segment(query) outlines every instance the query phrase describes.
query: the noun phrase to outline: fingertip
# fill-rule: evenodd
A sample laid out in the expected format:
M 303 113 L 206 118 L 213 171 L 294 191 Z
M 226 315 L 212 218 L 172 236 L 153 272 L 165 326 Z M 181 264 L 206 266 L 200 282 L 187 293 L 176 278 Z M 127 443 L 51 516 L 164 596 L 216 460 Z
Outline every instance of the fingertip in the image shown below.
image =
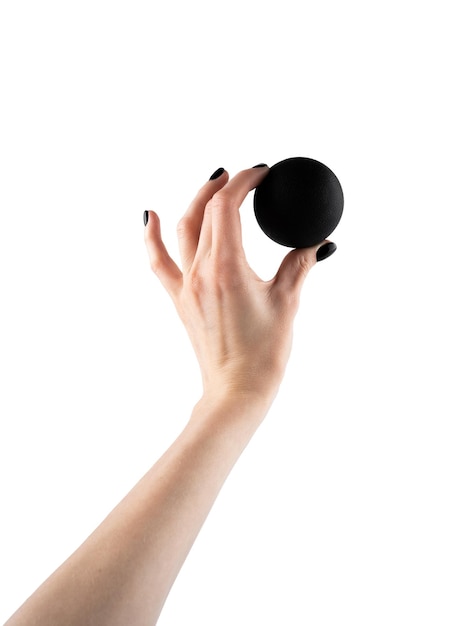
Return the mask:
M 161 238 L 160 225 L 160 220 L 157 214 L 154 211 L 148 210 L 144 212 L 143 218 L 144 220 L 144 239 L 147 246 L 157 244 Z
M 157 224 L 157 226 L 160 222 L 158 215 L 153 211 L 149 210 L 145 210 L 143 214 L 143 218 L 144 226 L 147 227 L 151 227 Z
M 220 167 L 212 174 L 206 182 L 200 189 L 197 197 L 198 199 L 200 195 L 207 198 L 206 203 L 214 193 L 226 184 L 229 179 L 229 175 L 228 171 L 224 167 Z
M 155 220 L 159 221 L 159 217 L 158 216 L 154 211 L 150 210 L 145 210 L 143 214 L 144 223 L 145 227 L 151 220 Z
M 224 174 L 226 171 L 223 167 L 221 167 L 216 170 L 213 173 L 209 178 L 209 181 L 211 181 L 215 180 Z
M 324 260 L 333 254 L 337 249 L 337 245 L 333 242 L 326 240 L 317 248 L 316 255 L 316 261 L 319 262 Z
M 243 170 L 240 173 L 241 176 L 246 177 L 249 181 L 249 185 L 250 191 L 256 188 L 264 179 L 268 174 L 270 170 L 269 166 L 265 163 L 261 163 L 250 168 Z

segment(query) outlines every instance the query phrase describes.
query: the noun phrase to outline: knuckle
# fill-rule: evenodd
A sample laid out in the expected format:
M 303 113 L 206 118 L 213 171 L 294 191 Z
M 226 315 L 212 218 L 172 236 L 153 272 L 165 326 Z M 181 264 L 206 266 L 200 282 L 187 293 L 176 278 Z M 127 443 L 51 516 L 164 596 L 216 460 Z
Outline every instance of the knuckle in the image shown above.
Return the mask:
M 303 254 L 299 256 L 298 261 L 299 270 L 304 277 L 306 277 L 309 272 L 311 268 L 311 264 L 307 256 Z
M 161 255 L 153 255 L 151 259 L 150 260 L 150 266 L 152 271 L 157 275 L 161 273 L 162 267 L 162 260 L 160 256 Z
M 233 202 L 232 195 L 224 187 L 222 189 L 215 193 L 211 200 L 207 203 L 211 206 L 212 209 L 225 208 L 230 207 Z
M 208 274 L 207 269 L 199 264 L 195 264 L 191 269 L 186 278 L 186 287 L 188 292 L 194 294 L 202 294 L 206 291 L 206 287 L 208 280 Z
M 191 290 L 195 293 L 201 293 L 204 289 L 204 282 L 205 284 L 204 278 L 202 274 L 199 270 L 196 270 L 191 272 L 189 279 L 189 285 Z
M 185 237 L 190 227 L 190 223 L 191 219 L 186 216 L 184 216 L 178 221 L 176 229 L 177 235 L 177 236 L 181 238 Z

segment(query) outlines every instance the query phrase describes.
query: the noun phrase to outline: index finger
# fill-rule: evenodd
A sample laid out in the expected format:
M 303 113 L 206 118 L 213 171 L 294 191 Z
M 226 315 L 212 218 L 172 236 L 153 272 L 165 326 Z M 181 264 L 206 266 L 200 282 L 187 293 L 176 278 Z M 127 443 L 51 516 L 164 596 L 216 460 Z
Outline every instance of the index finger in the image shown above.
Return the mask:
M 250 191 L 257 187 L 269 172 L 269 166 L 262 165 L 241 171 L 226 183 L 224 187 L 215 194 L 210 201 L 212 222 L 212 250 L 216 253 L 227 246 L 241 246 L 241 227 L 239 209 L 242 203 Z

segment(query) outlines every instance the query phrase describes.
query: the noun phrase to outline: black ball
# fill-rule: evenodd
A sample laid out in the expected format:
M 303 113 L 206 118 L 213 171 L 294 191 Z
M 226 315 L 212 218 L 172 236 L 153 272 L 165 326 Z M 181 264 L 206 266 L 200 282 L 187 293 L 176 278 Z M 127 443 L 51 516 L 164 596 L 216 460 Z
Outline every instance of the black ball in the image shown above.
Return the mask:
M 337 226 L 342 216 L 344 201 L 341 185 L 333 172 L 325 165 L 313 159 L 302 157 L 294 157 L 282 161 L 271 167 L 269 173 L 255 190 L 254 199 L 254 212 L 259 225 L 266 235 L 279 244 L 294 248 L 300 248 L 314 246 L 329 236 Z

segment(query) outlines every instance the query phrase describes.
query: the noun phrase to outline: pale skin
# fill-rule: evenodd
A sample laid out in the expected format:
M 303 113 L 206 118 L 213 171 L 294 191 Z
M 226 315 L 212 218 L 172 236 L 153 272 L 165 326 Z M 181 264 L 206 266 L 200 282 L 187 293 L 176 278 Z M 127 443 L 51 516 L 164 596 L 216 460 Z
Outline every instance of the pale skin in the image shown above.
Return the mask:
M 151 267 L 171 297 L 190 338 L 200 366 L 203 392 L 184 429 L 166 452 L 74 553 L 36 590 L 4 625 L 10 626 L 152 626 L 156 624 L 169 592 L 226 478 L 267 413 L 282 380 L 291 348 L 293 324 L 305 278 L 316 262 L 317 251 L 325 242 L 314 247 L 289 251 L 272 280 L 263 282 L 249 266 L 242 247 L 239 207 L 250 190 L 254 189 L 268 173 L 268 167 L 256 167 L 241 171 L 231 179 L 226 171 L 202 187 L 178 225 L 181 265 L 177 265 L 169 255 L 161 239 L 159 217 L 150 210 L 145 231 L 145 239 Z

